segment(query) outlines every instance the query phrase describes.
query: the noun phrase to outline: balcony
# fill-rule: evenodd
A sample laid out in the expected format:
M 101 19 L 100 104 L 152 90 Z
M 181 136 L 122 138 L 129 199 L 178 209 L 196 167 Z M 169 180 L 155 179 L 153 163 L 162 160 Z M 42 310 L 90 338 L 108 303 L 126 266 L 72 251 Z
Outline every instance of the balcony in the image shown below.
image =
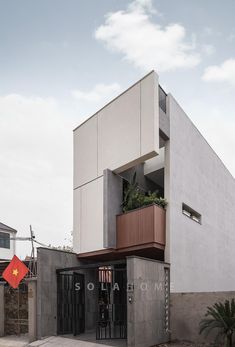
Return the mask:
M 128 212 L 117 216 L 116 243 L 116 247 L 118 250 L 125 249 L 129 250 L 134 249 L 152 248 L 153 247 L 164 251 L 165 243 L 165 231 L 166 211 L 162 208 L 155 204 Z

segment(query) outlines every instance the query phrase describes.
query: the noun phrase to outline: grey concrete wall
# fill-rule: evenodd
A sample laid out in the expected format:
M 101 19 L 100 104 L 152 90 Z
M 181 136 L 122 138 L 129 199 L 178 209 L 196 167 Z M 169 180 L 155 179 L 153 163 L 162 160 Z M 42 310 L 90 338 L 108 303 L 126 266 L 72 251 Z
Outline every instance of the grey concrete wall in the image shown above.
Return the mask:
M 167 113 L 164 113 L 159 107 L 159 126 L 161 137 L 165 140 L 169 139 L 170 135 L 170 122 L 168 108 L 167 109 Z M 168 102 L 167 105 L 168 107 Z
M 116 247 L 116 215 L 121 213 L 122 209 L 121 207 L 122 201 L 122 178 L 111 171 L 107 169 L 104 170 L 103 185 L 104 192 L 103 205 L 104 217 L 103 215 L 104 233 L 104 247 L 111 248 Z
M 4 319 L 5 321 L 4 313 L 5 309 L 4 311 L 4 286 L 5 282 L 0 282 L 0 337 L 3 336 L 4 336 Z
M 166 306 L 165 274 L 165 268 L 169 268 L 169 265 L 164 263 L 148 259 L 133 256 L 127 258 L 127 280 L 129 285 L 134 286 L 127 294 L 127 310 L 128 332 L 128 347 L 148 347 L 169 341 L 169 334 L 166 330 Z
M 205 314 L 207 310 L 207 306 L 212 306 L 216 302 L 223 302 L 227 299 L 235 298 L 235 292 L 204 292 L 200 293 L 175 293 L 171 294 L 170 298 L 171 306 L 170 304 L 171 316 L 171 336 L 172 340 L 176 339 L 183 340 L 187 340 L 195 342 L 212 342 L 214 339 L 214 335 L 209 335 L 206 339 L 203 335 L 199 335 L 199 324 L 202 318 L 203 319 Z
M 211 292 L 235 290 L 235 277 L 231 269 L 235 269 L 235 259 L 234 255 L 235 243 L 234 231 L 235 219 L 235 181 L 222 162 L 172 96 L 168 95 L 170 106 L 170 136 L 169 147 L 166 151 L 166 163 L 168 159 L 168 150 L 170 150 L 168 171 L 170 179 L 166 197 L 169 202 L 167 209 L 170 216 L 169 235 L 167 235 L 167 252 L 171 266 L 172 292 Z M 202 215 L 202 224 L 197 223 L 182 214 L 182 203 L 186 204 Z
M 128 181 L 130 181 L 132 178 L 135 172 L 136 172 L 136 180 L 140 188 L 145 191 L 154 191 L 159 187 L 155 184 L 144 175 L 144 163 L 142 164 L 140 164 L 132 168 L 121 173 L 120 175 Z
M 56 335 L 57 331 L 57 286 L 56 269 L 74 266 L 80 265 L 79 264 L 76 254 L 71 253 L 62 251 L 54 250 L 43 248 L 38 248 L 37 251 L 38 280 L 37 281 L 37 336 L 39 339 L 46 336 Z
M 35 341 L 37 337 L 37 280 L 36 278 L 33 278 L 29 279 L 25 279 L 28 284 L 28 330 L 29 342 Z

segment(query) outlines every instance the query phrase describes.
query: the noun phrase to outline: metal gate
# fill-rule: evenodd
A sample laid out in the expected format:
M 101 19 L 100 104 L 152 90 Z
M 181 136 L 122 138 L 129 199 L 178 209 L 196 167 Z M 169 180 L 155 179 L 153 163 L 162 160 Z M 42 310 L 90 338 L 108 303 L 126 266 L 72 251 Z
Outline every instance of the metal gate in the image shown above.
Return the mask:
M 85 331 L 85 306 L 84 279 L 84 275 L 74 272 L 75 273 L 63 274 L 58 274 L 57 281 L 57 334 L 70 334 L 77 335 Z
M 28 285 L 22 281 L 17 289 L 13 289 L 11 286 L 6 283 L 4 287 L 4 304 L 5 302 L 4 309 L 5 313 L 4 330 L 6 335 L 13 335 L 18 334 L 16 335 L 28 333 Z
M 98 295 L 97 325 L 96 332 L 96 340 L 107 339 L 127 339 L 127 297 L 126 293 L 127 281 L 126 268 L 103 267 L 98 269 L 99 288 Z

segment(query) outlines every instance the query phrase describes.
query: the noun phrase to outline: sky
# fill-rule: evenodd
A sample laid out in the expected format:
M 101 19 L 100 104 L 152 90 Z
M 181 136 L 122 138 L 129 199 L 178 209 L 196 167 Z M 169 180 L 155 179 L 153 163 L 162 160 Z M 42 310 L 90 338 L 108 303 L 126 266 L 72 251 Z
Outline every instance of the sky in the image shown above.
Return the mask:
M 234 152 L 235 146 L 235 26 L 234 20 L 235 1 L 229 0 L 225 3 L 219 0 L 135 0 L 131 1 L 115 0 L 6 0 L 0 0 L 0 212 L 0 221 L 18 230 L 18 236 L 29 236 L 29 224 L 33 227 L 37 240 L 47 245 L 58 246 L 70 244 L 72 225 L 73 129 L 103 105 L 153 69 L 158 73 L 161 86 L 174 96 L 231 172 L 235 176 Z M 31 251 L 29 242 L 17 241 L 17 255 L 22 258 Z

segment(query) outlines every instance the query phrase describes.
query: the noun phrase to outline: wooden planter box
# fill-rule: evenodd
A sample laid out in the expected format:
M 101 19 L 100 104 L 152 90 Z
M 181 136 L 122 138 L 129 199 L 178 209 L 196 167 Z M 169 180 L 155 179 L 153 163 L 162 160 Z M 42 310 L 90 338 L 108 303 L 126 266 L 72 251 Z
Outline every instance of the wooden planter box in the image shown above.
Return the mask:
M 164 249 L 165 243 L 165 231 L 166 211 L 162 208 L 155 204 L 148 206 L 119 215 L 117 215 L 116 220 L 116 248 L 119 249 L 144 245 L 151 244 L 159 245 L 161 249 Z

